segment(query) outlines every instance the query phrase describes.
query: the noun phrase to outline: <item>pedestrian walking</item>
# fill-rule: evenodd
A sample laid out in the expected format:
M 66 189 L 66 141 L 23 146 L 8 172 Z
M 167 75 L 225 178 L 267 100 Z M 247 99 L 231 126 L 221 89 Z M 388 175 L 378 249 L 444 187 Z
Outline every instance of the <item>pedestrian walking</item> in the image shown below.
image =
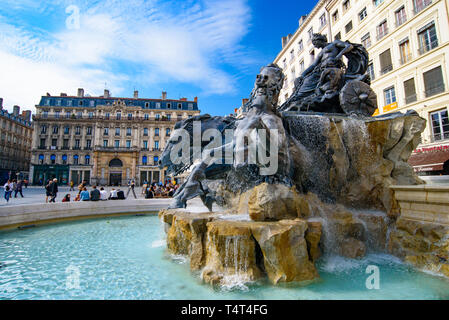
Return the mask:
M 17 194 L 17 180 L 15 179 L 13 180 L 12 181 L 12 186 L 10 198 L 12 198 L 12 193 L 14 192 L 16 196 Z
M 9 202 L 10 196 L 12 192 L 12 182 L 9 180 L 5 183 L 4 188 L 4 197 L 7 203 Z
M 46 202 L 47 204 L 50 196 L 51 198 L 51 192 L 53 181 L 48 181 L 45 187 L 46 193 Z
M 70 187 L 69 191 L 74 191 L 74 183 L 72 179 L 70 182 Z
M 23 196 L 24 198 L 22 191 L 23 185 L 23 181 L 21 180 L 19 180 L 16 186 L 15 194 L 14 197 L 17 198 L 17 194 L 19 193 L 23 199 Z
M 130 192 L 131 190 L 134 196 L 136 200 L 137 199 L 134 189 L 135 187 L 135 183 L 133 179 L 132 181 L 128 183 L 128 189 L 126 197 L 127 199 Z
M 51 186 L 51 198 L 49 202 L 51 202 L 55 203 L 55 198 L 57 197 L 58 189 L 57 180 L 58 179 L 54 178 Z

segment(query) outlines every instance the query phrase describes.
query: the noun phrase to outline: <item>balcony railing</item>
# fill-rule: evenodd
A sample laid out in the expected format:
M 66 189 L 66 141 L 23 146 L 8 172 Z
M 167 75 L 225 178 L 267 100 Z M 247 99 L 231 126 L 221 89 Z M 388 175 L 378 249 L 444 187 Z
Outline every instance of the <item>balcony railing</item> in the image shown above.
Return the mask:
M 439 44 L 437 39 L 423 46 L 421 46 L 418 50 L 419 55 L 421 55 L 437 47 L 438 47 Z
M 383 75 L 393 70 L 393 65 L 392 64 L 385 67 L 380 70 L 380 74 Z
M 425 96 L 428 97 L 444 92 L 445 88 L 444 83 L 439 83 L 432 86 L 429 86 L 427 90 L 425 92 Z
M 138 151 L 138 148 L 136 147 L 123 147 L 107 146 L 109 147 L 101 146 L 97 146 L 96 145 L 95 150 L 102 151 L 112 151 L 123 152 L 127 152 Z
M 401 57 L 400 62 L 401 66 L 402 65 L 412 60 L 412 56 L 411 54 L 407 54 L 407 55 Z
M 409 104 L 417 101 L 417 95 L 415 94 L 408 96 L 405 97 L 405 104 Z

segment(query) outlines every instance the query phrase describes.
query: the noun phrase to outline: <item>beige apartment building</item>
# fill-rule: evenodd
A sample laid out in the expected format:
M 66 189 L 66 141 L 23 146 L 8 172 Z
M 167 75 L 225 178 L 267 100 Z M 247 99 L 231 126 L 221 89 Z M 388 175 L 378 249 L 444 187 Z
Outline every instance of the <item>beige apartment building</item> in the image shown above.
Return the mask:
M 30 167 L 31 153 L 31 148 L 33 129 L 31 121 L 31 110 L 22 111 L 20 115 L 20 106 L 13 106 L 13 112 L 9 112 L 3 108 L 3 99 L 0 97 L 0 185 L 2 185 L 9 179 L 28 179 L 28 172 Z
M 62 185 L 73 181 L 76 185 L 85 179 L 89 184 L 106 185 L 126 185 L 129 180 L 135 180 L 138 185 L 145 181 L 152 182 L 166 182 L 165 171 L 158 168 L 158 162 L 176 122 L 199 114 L 197 97 L 192 102 L 185 99 L 168 99 L 165 91 L 160 99 L 140 99 L 136 90 L 133 98 L 119 97 L 111 97 L 107 89 L 103 96 L 95 97 L 84 95 L 84 90 L 79 88 L 77 96 L 68 96 L 62 92 L 59 96 L 44 95 L 36 108 L 36 115 L 34 115 L 34 131 L 30 174 L 33 184 L 44 184 L 48 179 L 57 178 Z
M 307 39 L 310 28 L 315 33 L 327 34 L 329 41 L 339 39 L 356 43 L 362 43 L 369 52 L 370 60 L 368 71 L 372 80 L 372 87 L 378 98 L 378 109 L 373 115 L 379 115 L 398 111 L 403 112 L 412 109 L 427 120 L 427 126 L 422 136 L 422 142 L 415 151 L 409 161 L 420 175 L 449 175 L 449 125 L 448 114 L 449 98 L 448 85 L 449 55 L 449 5 L 448 0 L 325 0 L 319 2 L 288 41 L 283 40 L 283 47 L 275 62 L 284 69 L 289 82 L 284 84 L 281 103 L 292 93 L 293 86 L 290 82 L 296 70 L 302 70 L 301 61 L 306 61 L 305 67 L 309 66 L 312 56 L 306 51 L 311 50 L 311 44 L 304 51 L 298 51 L 298 42 L 302 39 Z M 297 51 L 297 55 L 289 55 L 293 50 Z M 289 64 L 289 56 L 294 58 Z M 312 53 L 317 54 L 316 48 Z M 321 26 L 320 21 L 326 24 Z

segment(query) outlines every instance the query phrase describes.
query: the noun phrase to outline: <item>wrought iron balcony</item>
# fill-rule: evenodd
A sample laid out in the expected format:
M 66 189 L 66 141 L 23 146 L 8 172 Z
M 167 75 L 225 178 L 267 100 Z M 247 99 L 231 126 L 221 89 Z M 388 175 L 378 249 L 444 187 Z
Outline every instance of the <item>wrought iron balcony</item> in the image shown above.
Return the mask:
M 425 92 L 425 96 L 428 97 L 444 92 L 445 88 L 444 83 L 438 83 L 436 84 L 428 87 L 428 88 Z
M 438 39 L 435 40 L 429 43 L 424 45 L 425 46 L 420 46 L 420 48 L 418 50 L 419 55 L 421 55 L 437 47 L 438 47 L 439 43 L 438 44 Z
M 380 70 L 380 74 L 383 75 L 393 70 L 393 65 L 391 64 L 385 67 Z

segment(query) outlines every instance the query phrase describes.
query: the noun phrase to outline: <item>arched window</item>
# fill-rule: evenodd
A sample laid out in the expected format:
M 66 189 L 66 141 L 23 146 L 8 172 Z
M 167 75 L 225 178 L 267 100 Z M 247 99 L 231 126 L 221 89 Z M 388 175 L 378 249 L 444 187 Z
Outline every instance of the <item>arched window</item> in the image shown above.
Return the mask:
M 112 159 L 109 163 L 109 167 L 122 167 L 123 165 L 122 161 L 120 159 L 116 158 Z
M 85 158 L 85 164 L 88 165 L 90 164 L 90 155 L 86 155 Z
M 63 154 L 65 155 L 62 155 L 62 162 L 63 164 L 67 164 L 67 155 Z
M 55 164 L 56 162 L 56 155 L 53 154 L 50 156 L 51 164 Z
M 43 164 L 44 162 L 44 155 L 42 154 L 40 154 L 38 158 L 39 160 L 39 164 Z
M 78 165 L 79 163 L 79 156 L 78 155 L 74 155 L 73 158 L 73 163 L 74 165 Z
M 143 156 L 142 159 L 142 163 L 143 165 L 147 165 L 147 156 Z

